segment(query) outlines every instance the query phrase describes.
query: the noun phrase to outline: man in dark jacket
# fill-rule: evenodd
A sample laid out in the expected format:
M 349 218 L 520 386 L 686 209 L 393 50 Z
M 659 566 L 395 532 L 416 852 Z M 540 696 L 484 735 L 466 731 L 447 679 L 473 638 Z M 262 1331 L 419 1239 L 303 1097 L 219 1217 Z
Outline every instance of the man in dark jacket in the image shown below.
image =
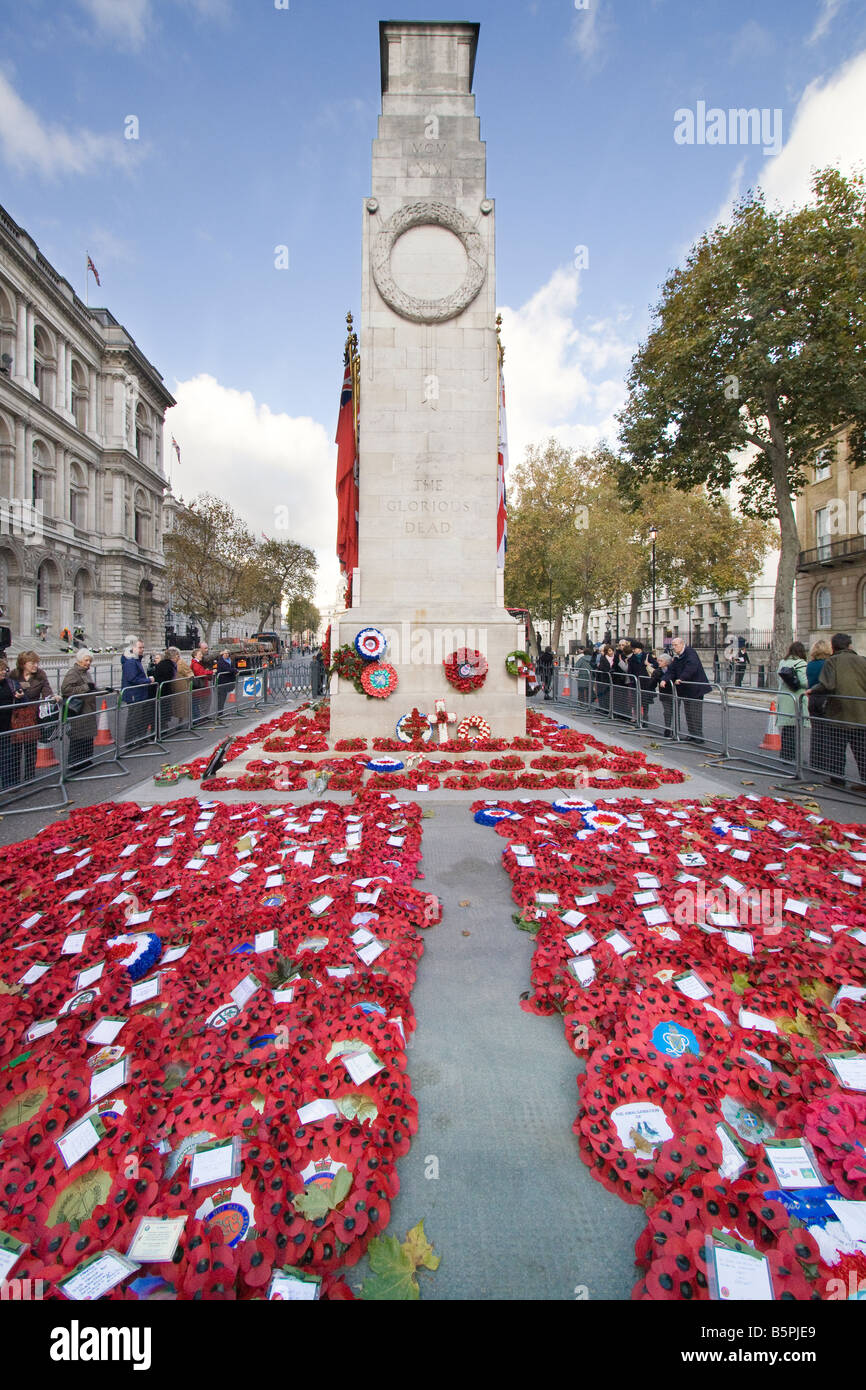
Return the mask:
M 861 784 L 866 784 L 866 659 L 851 650 L 851 636 L 840 632 L 831 638 L 832 655 L 824 662 L 817 688 L 830 692 L 825 711 L 823 729 L 827 764 L 833 783 L 838 784 L 844 781 L 844 769 L 849 743 L 858 768 Z
M 136 635 L 128 635 L 121 664 L 121 683 L 123 704 L 132 706 L 128 711 L 124 739 L 125 744 L 129 745 L 146 736 L 154 719 L 149 702 L 156 695 L 156 686 L 153 678 L 147 675 L 142 660 L 144 644 Z
M 537 664 L 537 673 L 542 682 L 544 690 L 544 698 L 547 702 L 552 698 L 550 692 L 554 669 L 554 655 L 551 647 L 547 646 L 540 655 Z
M 675 637 L 672 642 L 673 658 L 667 672 L 667 679 L 673 682 L 677 695 L 684 703 L 689 740 L 703 744 L 702 711 L 702 700 L 711 687 L 697 652 L 694 648 L 687 645 L 682 637 Z
M 218 709 L 218 715 L 222 714 L 227 698 L 235 683 L 235 673 L 233 664 L 228 650 L 224 649 L 219 654 L 216 667 L 216 674 Z

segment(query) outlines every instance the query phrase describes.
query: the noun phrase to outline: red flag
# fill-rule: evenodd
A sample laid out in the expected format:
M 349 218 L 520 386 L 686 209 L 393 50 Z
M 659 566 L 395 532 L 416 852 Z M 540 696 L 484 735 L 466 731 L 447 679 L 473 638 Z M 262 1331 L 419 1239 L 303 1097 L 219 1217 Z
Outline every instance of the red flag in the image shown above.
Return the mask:
M 87 268 L 93 275 L 98 286 L 101 284 L 99 275 L 93 262 L 89 255 L 87 257 Z
M 505 477 L 508 466 L 508 452 L 505 407 L 505 398 L 504 377 L 500 369 L 499 437 L 497 476 L 497 567 L 504 570 L 507 545 L 507 506 Z
M 336 488 L 338 503 L 337 552 L 342 571 L 347 575 L 351 586 L 352 571 L 358 565 L 358 520 L 359 500 L 357 458 L 353 406 L 353 384 L 351 359 L 348 346 L 344 358 L 345 367 L 336 438 L 338 447 Z

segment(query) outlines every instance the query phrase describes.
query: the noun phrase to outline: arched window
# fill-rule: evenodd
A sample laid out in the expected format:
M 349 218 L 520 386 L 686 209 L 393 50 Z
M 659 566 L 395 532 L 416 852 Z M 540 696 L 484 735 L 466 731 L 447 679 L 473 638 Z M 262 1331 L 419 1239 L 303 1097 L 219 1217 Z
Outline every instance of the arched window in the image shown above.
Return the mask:
M 21 371 L 14 361 L 16 327 L 15 320 L 15 304 L 14 297 L 4 286 L 0 285 L 0 374 L 10 377 L 14 371 Z
M 818 588 L 815 597 L 815 610 L 816 628 L 821 629 L 829 629 L 832 622 L 832 605 L 830 588 L 825 585 Z
M 139 628 L 143 633 L 149 629 L 152 595 L 154 587 L 152 581 L 143 578 L 139 587 Z
M 56 571 L 53 564 L 50 560 L 46 560 L 41 563 L 37 572 L 36 585 L 36 617 L 37 623 L 44 623 L 50 626 L 59 591 L 59 585 Z
M 152 431 L 150 426 L 146 409 L 142 402 L 139 402 L 136 408 L 135 425 L 135 446 L 136 454 L 141 462 L 150 465 L 152 460 Z
M 860 599 L 858 607 L 859 617 L 864 620 L 866 620 L 866 580 L 864 580 L 860 588 Z
M 149 547 L 150 537 L 150 511 L 147 497 L 143 490 L 139 488 L 135 491 L 134 502 L 134 539 L 137 544 L 145 548 Z
M 12 422 L 0 415 L 0 498 L 4 507 L 8 509 L 8 500 L 12 498 L 14 490 L 13 482 L 14 472 L 14 431 Z
M 71 367 L 72 404 L 72 410 L 77 426 L 81 431 L 85 431 L 87 427 L 89 392 L 89 375 L 86 367 L 79 360 L 73 359 Z
M 86 474 L 82 465 L 73 461 L 71 465 L 70 472 L 69 517 L 74 527 L 84 529 L 87 525 L 87 495 L 88 491 Z
M 35 505 L 40 504 L 43 515 L 49 516 L 53 515 L 52 504 L 53 500 L 52 489 L 54 466 L 47 447 L 43 441 L 38 440 L 33 442 L 31 480 L 31 502 Z
M 53 346 L 46 330 L 38 323 L 34 328 L 34 382 L 38 390 L 40 398 L 47 404 L 51 404 L 50 395 L 50 374 L 55 366 Z
M 88 629 L 88 614 L 89 602 L 92 591 L 92 581 L 89 572 L 82 568 L 75 575 L 73 586 L 73 623 L 76 628 Z

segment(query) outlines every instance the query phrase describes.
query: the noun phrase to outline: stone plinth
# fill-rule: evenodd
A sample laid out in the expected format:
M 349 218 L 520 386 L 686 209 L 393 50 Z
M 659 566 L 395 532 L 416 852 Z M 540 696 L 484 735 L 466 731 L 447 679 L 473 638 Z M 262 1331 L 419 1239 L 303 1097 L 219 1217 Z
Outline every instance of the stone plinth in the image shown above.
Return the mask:
M 333 625 L 332 648 L 353 640 L 360 627 L 377 626 L 390 638 L 387 660 L 397 668 L 400 688 L 386 701 L 367 700 L 345 682 L 333 683 L 332 736 L 391 735 L 398 718 L 415 706 L 431 714 L 435 698 L 445 697 L 455 714 L 482 714 L 498 737 L 524 733 L 524 684 L 506 674 L 505 655 L 523 644 L 518 624 L 503 609 L 501 572 L 496 565 L 498 394 L 493 203 L 486 197 L 486 158 L 471 88 L 479 26 L 471 23 L 382 23 L 382 113 L 373 150 L 371 194 L 363 208 L 363 270 L 360 347 L 359 567 L 355 577 L 354 606 Z M 465 695 L 447 685 L 441 660 L 461 646 L 482 651 L 491 667 L 481 690 Z

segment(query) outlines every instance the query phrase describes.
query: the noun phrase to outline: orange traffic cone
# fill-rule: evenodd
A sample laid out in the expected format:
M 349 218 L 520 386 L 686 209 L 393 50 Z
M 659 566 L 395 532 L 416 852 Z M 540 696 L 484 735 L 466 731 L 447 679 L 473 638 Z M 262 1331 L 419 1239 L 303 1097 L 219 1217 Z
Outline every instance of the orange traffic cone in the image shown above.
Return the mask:
M 52 744 L 48 743 L 39 743 L 38 748 L 35 766 L 36 770 L 60 766 L 53 750 Z
M 769 751 L 781 751 L 781 736 L 776 727 L 776 713 L 777 707 L 775 701 L 771 701 L 770 710 L 770 716 L 768 722 L 767 730 L 760 746 L 763 749 Z
M 94 747 L 99 746 L 109 746 L 113 745 L 114 741 L 111 735 L 107 711 L 107 701 L 103 698 L 98 718 L 98 723 L 97 732 L 94 741 Z
M 570 676 L 566 674 L 561 693 L 563 697 L 568 698 L 570 697 Z

